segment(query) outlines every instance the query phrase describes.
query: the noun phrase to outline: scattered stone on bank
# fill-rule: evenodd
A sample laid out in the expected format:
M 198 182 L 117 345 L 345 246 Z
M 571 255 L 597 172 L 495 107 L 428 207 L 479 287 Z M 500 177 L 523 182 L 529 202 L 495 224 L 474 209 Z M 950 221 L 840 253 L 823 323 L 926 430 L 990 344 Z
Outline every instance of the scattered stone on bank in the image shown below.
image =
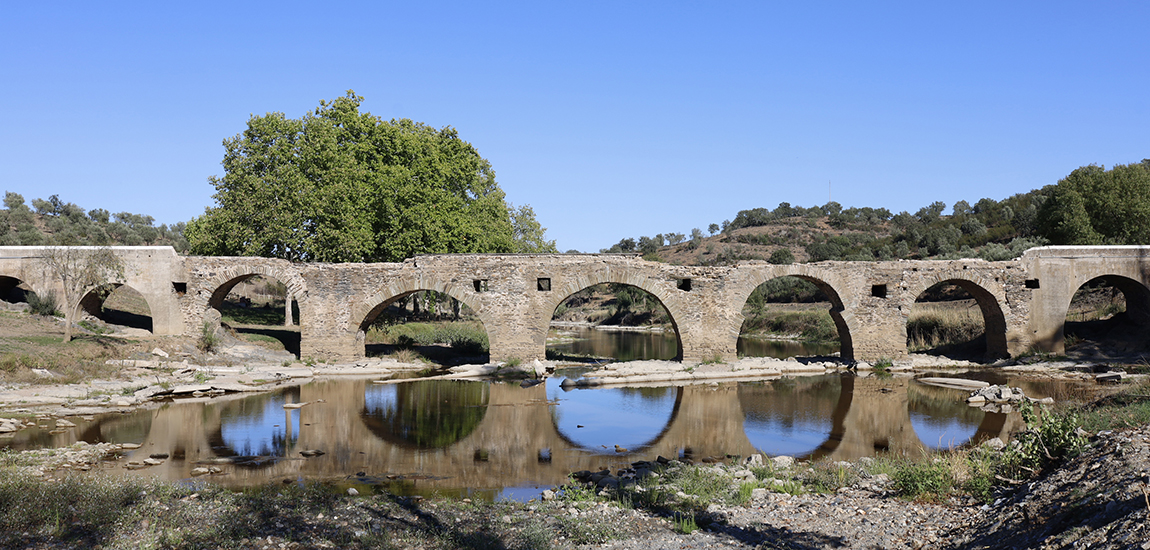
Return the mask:
M 1048 405 L 1054 403 L 1053 398 L 1049 397 L 1041 399 L 1036 399 L 1028 397 L 1021 388 L 1004 386 L 992 385 L 973 391 L 966 401 L 973 406 L 980 406 L 982 410 L 989 412 L 998 412 L 1009 413 L 1018 405 L 1024 402 L 1037 403 Z

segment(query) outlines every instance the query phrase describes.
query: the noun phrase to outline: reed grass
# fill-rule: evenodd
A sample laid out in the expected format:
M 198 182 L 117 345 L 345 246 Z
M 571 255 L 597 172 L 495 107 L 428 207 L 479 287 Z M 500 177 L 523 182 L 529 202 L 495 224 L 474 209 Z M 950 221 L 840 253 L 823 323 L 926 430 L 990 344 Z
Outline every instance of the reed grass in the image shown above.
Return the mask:
M 907 323 L 907 345 L 912 352 L 935 348 L 946 345 L 969 342 L 985 334 L 985 327 L 981 310 L 977 308 L 958 308 L 947 305 L 926 303 L 916 305 L 912 310 Z

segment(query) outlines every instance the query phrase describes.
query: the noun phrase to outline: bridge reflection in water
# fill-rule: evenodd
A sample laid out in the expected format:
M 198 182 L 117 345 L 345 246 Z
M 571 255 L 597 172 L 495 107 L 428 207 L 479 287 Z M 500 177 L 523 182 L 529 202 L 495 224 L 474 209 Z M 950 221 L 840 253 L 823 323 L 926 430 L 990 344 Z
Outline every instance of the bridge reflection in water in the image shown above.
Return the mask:
M 1016 415 L 988 414 L 961 403 L 962 392 L 924 386 L 905 378 L 882 379 L 827 375 L 749 383 L 703 386 L 562 390 L 557 380 L 525 389 L 516 384 L 451 381 L 418 381 L 378 386 L 369 380 L 328 379 L 261 395 L 175 401 L 153 410 L 98 418 L 66 433 L 53 435 L 51 445 L 66 445 L 76 440 L 142 443 L 127 459 L 138 460 L 159 453 L 171 455 L 163 464 L 141 471 L 172 480 L 189 478 L 193 467 L 236 456 L 268 456 L 247 466 L 223 465 L 225 474 L 210 479 L 234 487 L 290 479 L 343 479 L 361 472 L 376 480 L 397 479 L 391 490 L 444 493 L 497 492 L 506 487 L 547 486 L 563 483 L 572 471 L 622 467 L 634 461 L 687 456 L 696 459 L 763 452 L 815 459 L 849 460 L 886 451 L 918 455 L 930 448 L 956 447 L 1009 433 L 1019 427 Z M 323 455 L 304 459 L 301 450 L 323 450 Z M 283 408 L 289 403 L 308 403 L 301 408 Z

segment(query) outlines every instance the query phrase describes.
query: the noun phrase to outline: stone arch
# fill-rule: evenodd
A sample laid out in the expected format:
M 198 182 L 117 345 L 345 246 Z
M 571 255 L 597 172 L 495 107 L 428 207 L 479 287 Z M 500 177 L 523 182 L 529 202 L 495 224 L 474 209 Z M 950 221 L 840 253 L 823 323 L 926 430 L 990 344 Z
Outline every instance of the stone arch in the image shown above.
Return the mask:
M 637 271 L 614 269 L 584 273 L 578 277 L 565 278 L 559 286 L 553 287 L 543 300 L 540 306 L 541 319 L 537 333 L 539 336 L 537 344 L 545 349 L 548 330 L 556 308 L 564 301 L 576 293 L 595 285 L 612 283 L 629 285 L 640 289 L 652 295 L 667 310 L 676 339 L 676 360 L 683 360 L 683 339 L 677 322 L 686 315 L 682 309 L 681 298 L 675 294 L 685 292 L 665 283 L 661 285 Z
M 473 310 L 481 322 L 489 340 L 490 346 L 494 350 L 496 343 L 492 331 L 495 321 L 477 293 L 470 289 L 458 286 L 428 275 L 405 275 L 391 280 L 388 284 L 372 295 L 351 305 L 350 313 L 346 327 L 347 331 L 356 335 L 356 347 L 360 356 L 365 355 L 365 339 L 367 330 L 374 319 L 394 302 L 415 292 L 422 291 L 436 291 L 455 298 Z
M 30 289 L 32 293 L 38 293 L 30 281 L 24 280 L 17 276 L 11 275 L 0 274 L 0 301 L 8 301 L 15 296 L 14 294 L 18 289 L 22 284 Z
M 730 330 L 730 342 L 737 342 L 742 324 L 745 319 L 741 311 L 756 288 L 768 281 L 781 277 L 792 276 L 812 283 L 831 300 L 832 306 L 829 312 L 838 332 L 840 343 L 840 357 L 845 360 L 854 360 L 854 351 L 852 328 L 856 323 L 854 313 L 845 308 L 840 289 L 845 290 L 847 286 L 832 271 L 813 268 L 806 264 L 794 264 L 790 265 L 766 266 L 762 268 L 749 270 L 748 275 L 735 291 L 730 309 L 735 313 Z M 737 347 L 732 343 L 731 350 Z
M 1066 318 L 1075 293 L 1083 286 L 1092 281 L 1100 279 L 1122 292 L 1126 302 L 1126 315 L 1129 320 L 1138 325 L 1150 325 L 1150 288 L 1141 282 L 1123 275 L 1111 274 L 1092 274 L 1088 276 L 1080 277 L 1072 282 L 1071 291 L 1064 299 L 1064 303 L 1060 304 L 1063 319 Z
M 155 307 L 148 295 L 142 292 L 134 286 L 126 283 L 109 283 L 94 288 L 88 289 L 80 300 L 78 305 L 85 312 L 106 322 L 142 329 L 152 332 L 154 328 L 153 314 Z M 125 315 L 114 320 L 107 319 L 103 308 L 104 304 L 111 294 L 123 287 L 130 289 L 142 299 L 148 309 L 147 319 L 142 319 L 139 315 L 125 312 Z
M 291 268 L 290 264 L 282 266 L 270 266 L 256 263 L 252 264 L 231 265 L 223 268 L 212 277 L 205 282 L 205 287 L 211 293 L 200 298 L 206 300 L 203 309 L 213 308 L 218 309 L 232 289 L 241 282 L 253 276 L 260 275 L 280 281 L 286 285 L 289 293 L 299 304 L 301 318 L 305 316 L 305 305 L 307 301 L 308 291 L 307 284 L 297 270 Z
M 983 316 L 987 358 L 1010 357 L 1008 344 L 1006 316 L 1004 312 L 1007 308 L 1004 287 L 997 279 L 992 281 L 977 273 L 968 271 L 958 272 L 947 271 L 925 275 L 920 279 L 907 287 L 900 306 L 905 320 L 909 320 L 909 314 L 918 296 L 930 288 L 941 283 L 953 284 L 963 289 L 975 299 Z M 905 322 L 903 328 L 903 338 L 906 339 Z

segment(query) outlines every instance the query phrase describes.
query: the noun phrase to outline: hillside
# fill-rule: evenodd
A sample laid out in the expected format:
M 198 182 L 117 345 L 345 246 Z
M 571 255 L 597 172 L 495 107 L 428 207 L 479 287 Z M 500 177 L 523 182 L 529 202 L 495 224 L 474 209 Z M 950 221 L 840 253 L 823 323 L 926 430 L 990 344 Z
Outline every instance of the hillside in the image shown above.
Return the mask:
M 946 259 L 976 257 L 991 260 L 1001 260 L 1016 257 L 1028 248 L 1048 243 L 1038 228 L 1038 212 L 1050 188 L 1013 196 L 1003 200 L 981 199 L 973 206 L 961 200 L 945 215 L 947 204 L 936 202 L 913 213 L 903 212 L 894 214 L 883 208 L 844 208 L 836 202 L 805 208 L 782 203 L 774 209 L 756 208 L 738 212 L 734 219 L 709 226 L 709 237 L 700 229 L 692 229 L 690 237 L 676 233 L 623 239 L 603 252 L 640 252 L 648 259 L 682 265 L 727 265 L 746 260 L 761 260 L 782 263 L 834 260 L 867 261 L 901 259 Z
M 155 245 L 171 245 L 179 252 L 187 250 L 187 242 L 183 235 L 184 223 L 154 226 L 154 217 L 125 212 L 113 213 L 99 208 L 88 211 L 72 203 L 64 203 L 55 194 L 46 199 L 33 199 L 31 208 L 26 204 L 23 196 L 12 192 L 5 192 L 4 208 L 0 210 L 0 245 L 11 246 L 59 245 L 130 246 Z

